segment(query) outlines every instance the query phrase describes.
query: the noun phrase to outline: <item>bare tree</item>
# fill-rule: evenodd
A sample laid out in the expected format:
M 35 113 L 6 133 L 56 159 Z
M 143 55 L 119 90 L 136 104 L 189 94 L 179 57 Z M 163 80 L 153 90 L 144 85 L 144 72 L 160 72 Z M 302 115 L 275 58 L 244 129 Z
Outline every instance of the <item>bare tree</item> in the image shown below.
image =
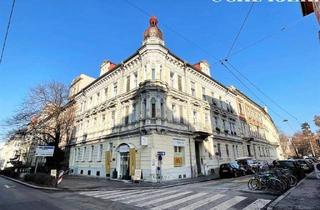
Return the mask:
M 48 167 L 52 167 L 59 168 L 60 164 L 64 158 L 64 153 L 59 146 L 60 142 L 66 144 L 69 139 L 69 135 L 73 129 L 74 109 L 73 103 L 68 101 L 68 88 L 63 84 L 56 82 L 52 82 L 39 85 L 31 89 L 28 95 L 22 104 L 20 108 L 13 117 L 8 120 L 8 124 L 15 127 L 17 129 L 26 128 L 26 135 L 30 135 L 41 144 L 56 146 L 53 157 L 45 159 Z
M 293 157 L 297 156 L 298 158 L 299 154 L 298 156 L 295 146 L 288 136 L 281 132 L 279 136 L 280 138 L 280 145 L 282 149 L 287 157 Z

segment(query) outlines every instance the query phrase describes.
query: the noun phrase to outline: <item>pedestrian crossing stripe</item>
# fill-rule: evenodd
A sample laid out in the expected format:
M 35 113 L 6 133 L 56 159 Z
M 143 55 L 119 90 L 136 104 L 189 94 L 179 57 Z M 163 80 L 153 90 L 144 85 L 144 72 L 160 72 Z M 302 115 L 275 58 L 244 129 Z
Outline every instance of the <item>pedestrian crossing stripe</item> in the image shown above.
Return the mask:
M 153 200 L 152 200 L 148 202 L 142 203 L 135 206 L 142 207 L 158 203 L 164 201 L 174 198 L 185 195 L 191 193 L 191 191 L 185 191 L 187 192 L 183 192 L 175 194 L 169 196 L 163 197 Z
M 179 209 L 180 210 L 193 210 L 200 207 L 217 200 L 225 196 L 225 195 L 220 194 L 216 194 L 216 195 L 203 199 L 197 202 L 193 203 L 189 205 Z
M 174 190 L 172 191 L 168 191 L 160 193 L 156 193 L 150 196 L 146 196 L 141 198 L 133 199 L 125 201 L 123 202 L 128 204 L 130 203 L 139 202 L 143 202 L 144 200 L 148 200 L 153 199 L 158 197 L 163 196 L 170 194 L 172 194 L 180 191 L 178 190 Z
M 118 198 L 112 199 L 110 200 L 114 201 L 118 201 L 134 198 L 142 198 L 140 197 L 144 198 L 144 196 L 158 193 L 165 191 L 166 191 L 164 188 L 163 190 L 159 190 L 151 192 L 139 193 L 138 195 L 134 194 L 133 195 L 131 194 Z
M 212 195 L 208 193 L 202 192 L 197 193 L 190 191 L 181 192 L 180 190 L 170 190 L 166 189 L 154 190 L 128 190 L 127 191 L 121 190 L 99 191 L 90 191 L 80 192 L 79 194 L 83 195 L 102 199 L 106 199 L 127 204 L 131 204 L 137 207 L 145 207 L 150 208 L 153 210 L 170 209 L 172 208 L 182 210 L 193 210 L 207 205 L 206 209 L 215 210 L 228 209 L 245 200 L 250 201 L 244 196 L 235 196 L 216 205 L 212 208 L 212 203 L 218 201 L 223 198 L 228 196 L 224 194 L 218 194 Z M 272 200 L 262 199 L 258 199 L 253 202 L 249 204 L 241 210 L 258 210 L 263 208 Z
M 235 205 L 245 199 L 246 199 L 246 197 L 240 196 L 237 196 L 233 197 L 233 198 L 226 201 L 210 209 L 211 210 L 216 210 L 227 209 Z
M 208 193 L 196 193 L 198 194 L 191 195 L 178 200 L 173 201 L 156 207 L 152 208 L 152 210 L 158 210 L 165 209 L 175 206 L 179 204 L 181 204 L 194 199 L 197 198 L 201 197 L 207 194 Z
M 258 199 L 243 209 L 244 210 L 258 210 L 262 208 L 270 202 L 270 200 L 262 199 Z
M 121 193 L 113 194 L 109 194 L 101 196 L 93 196 L 96 197 L 100 197 L 102 199 L 108 199 L 115 198 L 130 194 L 135 194 L 140 192 L 142 191 L 136 190 L 132 191 L 126 192 L 125 191 Z

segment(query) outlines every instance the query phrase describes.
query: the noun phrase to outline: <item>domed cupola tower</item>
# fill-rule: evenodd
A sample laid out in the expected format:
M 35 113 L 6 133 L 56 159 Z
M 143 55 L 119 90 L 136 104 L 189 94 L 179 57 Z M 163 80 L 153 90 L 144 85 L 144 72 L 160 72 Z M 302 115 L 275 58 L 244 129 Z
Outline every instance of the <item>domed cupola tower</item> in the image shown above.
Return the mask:
M 163 35 L 161 31 L 157 26 L 158 22 L 157 18 L 154 16 L 152 16 L 149 21 L 149 27 L 145 30 L 142 44 L 144 45 L 147 44 L 159 44 L 164 45 Z

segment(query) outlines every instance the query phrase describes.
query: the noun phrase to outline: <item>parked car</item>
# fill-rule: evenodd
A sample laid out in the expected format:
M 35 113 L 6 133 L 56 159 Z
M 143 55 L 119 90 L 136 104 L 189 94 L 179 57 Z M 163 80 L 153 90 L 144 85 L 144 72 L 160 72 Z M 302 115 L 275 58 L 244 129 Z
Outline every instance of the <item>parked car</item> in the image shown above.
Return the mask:
M 261 171 L 265 171 L 269 169 L 270 167 L 269 163 L 266 161 L 257 161 L 257 165 L 259 170 Z
M 282 168 L 290 169 L 290 170 L 295 177 L 300 180 L 306 176 L 306 175 L 304 171 L 301 166 L 300 166 L 296 160 L 282 160 L 274 162 L 275 166 L 275 167 Z
M 296 159 L 297 162 L 306 173 L 309 173 L 313 171 L 314 169 L 313 162 L 312 164 L 309 160 L 305 159 Z
M 246 174 L 244 169 L 239 166 L 240 165 L 236 163 L 238 162 L 232 162 L 223 164 L 220 165 L 219 174 L 221 178 L 230 177 L 235 177 L 242 176 Z
M 246 173 L 247 174 L 251 174 L 255 173 L 258 169 L 258 165 L 256 160 L 251 157 L 243 157 L 241 158 L 237 158 L 236 160 L 239 165 L 245 169 Z

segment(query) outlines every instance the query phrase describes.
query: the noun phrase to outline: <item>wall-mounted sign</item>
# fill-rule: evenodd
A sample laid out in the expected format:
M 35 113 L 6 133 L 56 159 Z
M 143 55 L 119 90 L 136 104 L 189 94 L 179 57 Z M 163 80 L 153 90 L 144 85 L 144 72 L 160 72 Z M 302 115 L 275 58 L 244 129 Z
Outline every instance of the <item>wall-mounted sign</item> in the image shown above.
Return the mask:
M 37 146 L 35 156 L 48 157 L 52 157 L 54 153 L 54 146 Z
M 129 146 L 127 145 L 121 145 L 119 148 L 119 152 L 124 153 L 125 152 L 129 152 Z
M 176 146 L 184 147 L 185 145 L 185 140 L 181 139 L 175 139 L 174 137 L 173 141 L 173 145 Z
M 144 136 L 141 136 L 141 145 L 144 146 L 148 146 L 148 138 Z

